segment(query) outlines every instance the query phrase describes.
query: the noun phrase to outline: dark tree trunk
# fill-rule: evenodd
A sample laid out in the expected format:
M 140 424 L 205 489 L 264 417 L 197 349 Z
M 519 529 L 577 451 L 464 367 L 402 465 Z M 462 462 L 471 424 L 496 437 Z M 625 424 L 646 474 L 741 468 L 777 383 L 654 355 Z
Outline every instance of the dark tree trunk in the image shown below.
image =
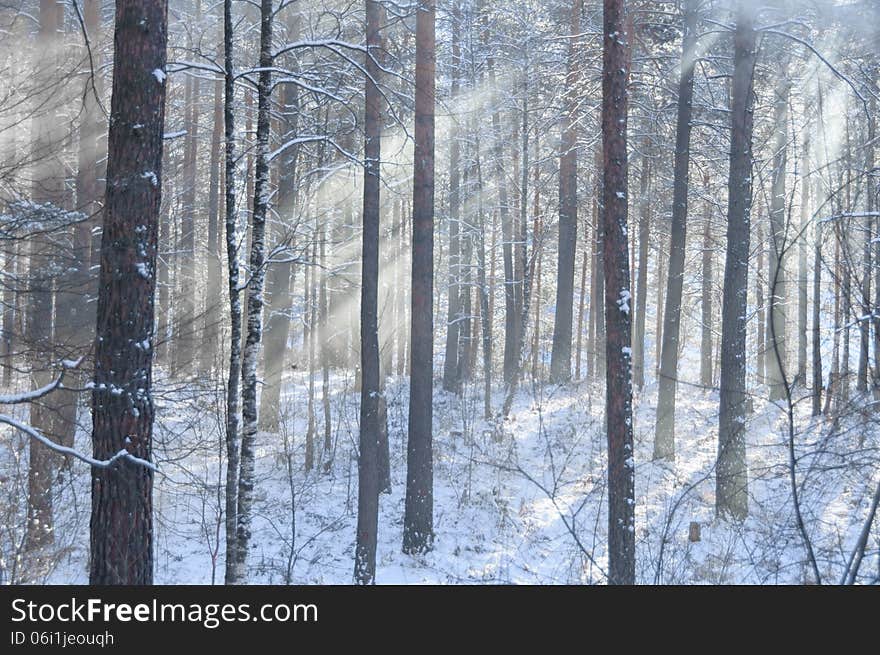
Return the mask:
M 674 167 L 673 200 L 670 251 L 663 333 L 658 391 L 657 420 L 653 455 L 655 459 L 675 459 L 675 399 L 678 377 L 679 343 L 681 327 L 680 323 L 685 257 L 689 179 L 690 147 L 696 39 L 698 18 L 697 12 L 698 0 L 686 0 L 684 7 L 684 27 L 678 100 L 677 128 Z
M 604 181 L 602 214 L 605 285 L 606 360 L 606 411 L 608 454 L 608 487 L 609 507 L 608 522 L 609 584 L 635 584 L 634 487 L 631 357 L 631 301 L 627 237 L 628 187 L 627 128 L 629 53 L 631 35 L 627 27 L 626 8 L 624 0 L 605 0 L 603 16 L 604 27 L 602 124 Z
M 433 541 L 433 478 L 432 417 L 433 347 L 433 242 L 434 180 L 435 26 L 434 0 L 422 0 L 418 6 L 416 29 L 416 74 L 414 151 L 411 346 L 412 350 L 407 463 L 407 480 L 403 540 L 403 552 L 420 553 L 431 549 Z
M 151 395 L 155 280 L 163 146 L 167 23 L 167 6 L 164 0 L 117 0 L 114 57 L 115 64 L 112 93 L 105 208 L 104 212 L 95 351 L 92 440 L 95 459 L 106 460 L 123 450 L 143 460 L 151 459 L 153 406 Z M 153 577 L 152 469 L 123 458 L 108 468 L 92 468 L 90 584 L 151 585 Z
M 235 554 L 233 578 L 237 584 L 246 580 L 247 557 L 250 543 L 253 514 L 255 479 L 256 437 L 258 426 L 257 381 L 257 366 L 262 338 L 262 317 L 264 301 L 265 263 L 265 227 L 269 205 L 269 147 L 273 57 L 272 52 L 272 30 L 274 13 L 271 0 L 262 0 L 260 16 L 260 41 L 256 143 L 254 167 L 254 188 L 249 260 L 246 317 L 247 327 L 242 363 L 242 423 Z
M 224 129 L 224 201 L 225 245 L 228 273 L 227 279 L 229 299 L 230 330 L 229 345 L 230 349 L 227 381 L 225 439 L 227 462 L 225 493 L 225 537 L 226 543 L 225 584 L 239 583 L 235 563 L 238 559 L 236 538 L 238 497 L 238 473 L 240 457 L 239 426 L 242 326 L 242 316 L 239 286 L 238 238 L 236 204 L 236 177 L 234 91 L 235 76 L 233 54 L 233 31 L 232 0 L 224 0 L 224 93 L 223 97 Z
M 734 38 L 734 69 L 731 104 L 732 137 L 728 188 L 727 249 L 723 291 L 720 390 L 719 439 L 716 472 L 716 510 L 719 515 L 741 520 L 748 514 L 748 498 L 745 429 L 746 416 L 745 357 L 751 193 L 752 163 L 752 85 L 756 56 L 756 37 L 751 9 L 741 1 L 737 9 L 737 20 Z
M 379 230 L 380 220 L 381 93 L 376 83 L 379 79 L 380 70 L 377 57 L 381 48 L 380 27 L 384 21 L 384 11 L 377 0 L 366 0 L 366 41 L 368 52 L 365 65 L 367 75 L 365 92 L 363 214 L 360 333 L 361 375 L 360 429 L 358 465 L 358 513 L 354 576 L 357 584 L 373 584 L 375 580 L 375 564 L 378 522 L 380 418 L 379 414 L 380 372 L 378 329 Z
M 580 14 L 584 0 L 574 0 L 572 4 L 570 25 L 571 39 L 569 43 L 566 105 L 560 150 L 559 189 L 559 229 L 556 302 L 551 360 L 551 378 L 557 382 L 568 382 L 571 378 L 571 358 L 575 268 L 577 232 L 577 101 L 576 94 L 578 79 L 577 59 L 579 52 Z

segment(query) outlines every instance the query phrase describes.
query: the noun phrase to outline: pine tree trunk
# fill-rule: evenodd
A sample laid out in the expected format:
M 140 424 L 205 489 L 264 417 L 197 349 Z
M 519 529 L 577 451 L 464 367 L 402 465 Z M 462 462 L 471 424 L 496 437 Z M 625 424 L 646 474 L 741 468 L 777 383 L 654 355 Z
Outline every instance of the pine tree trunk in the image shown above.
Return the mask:
M 675 412 L 681 325 L 680 321 L 685 258 L 689 180 L 690 148 L 696 39 L 698 23 L 698 0 L 686 0 L 684 7 L 684 29 L 678 99 L 677 127 L 674 166 L 673 199 L 670 251 L 663 333 L 658 391 L 657 418 L 653 455 L 655 459 L 675 459 Z
M 416 69 L 414 149 L 411 344 L 412 351 L 407 462 L 407 480 L 403 540 L 403 552 L 420 553 L 431 549 L 433 542 L 433 475 L 432 424 L 433 340 L 433 227 L 434 195 L 435 18 L 434 0 L 422 0 L 418 6 L 416 22 Z
M 756 55 L 756 37 L 751 10 L 742 0 L 737 7 L 736 30 L 734 36 L 734 74 L 732 83 L 731 114 L 732 135 L 728 189 L 727 250 L 725 265 L 722 318 L 719 433 L 718 458 L 716 468 L 716 513 L 739 520 L 746 518 L 748 510 L 748 490 L 745 435 L 746 413 L 745 360 L 748 268 L 749 258 L 752 161 L 752 86 Z
M 560 147 L 559 192 L 559 226 L 556 298 L 553 339 L 551 358 L 551 379 L 559 384 L 571 380 L 571 358 L 575 263 L 577 248 L 577 117 L 577 99 L 575 94 L 578 82 L 578 68 L 577 59 L 579 52 L 580 14 L 584 0 L 572 0 L 570 25 L 571 39 L 569 45 L 566 87 L 566 110 L 563 117 L 562 136 Z
M 609 584 L 635 584 L 634 483 L 631 359 L 631 303 L 627 235 L 628 189 L 627 127 L 629 51 L 632 35 L 629 31 L 624 0 L 605 0 L 603 16 L 604 31 L 602 124 L 604 181 L 602 214 L 605 284 L 606 362 L 606 411 L 608 454 L 608 489 L 609 507 L 608 522 Z
M 381 94 L 377 86 L 380 70 L 376 57 L 381 47 L 380 27 L 384 21 L 384 11 L 377 0 L 366 0 L 366 41 L 368 52 L 365 65 L 367 75 L 365 86 L 363 216 L 360 337 L 361 371 L 360 431 L 358 465 L 358 513 L 354 576 L 357 584 L 373 584 L 375 580 L 375 564 L 378 522 L 379 471 L 378 465 L 380 432 L 379 400 L 380 390 L 378 315 L 379 242 L 380 218 Z
M 153 403 L 151 396 L 157 244 L 161 194 L 167 26 L 167 6 L 163 0 L 120 0 L 116 2 L 114 68 L 109 135 L 106 195 L 103 224 L 95 354 L 92 442 L 95 459 L 105 460 L 124 450 L 138 458 L 150 460 L 152 448 Z M 92 499 L 90 565 L 90 584 L 151 585 L 153 577 L 152 469 L 123 458 L 108 468 L 92 468 Z M 143 24 L 151 25 L 149 30 L 140 29 Z

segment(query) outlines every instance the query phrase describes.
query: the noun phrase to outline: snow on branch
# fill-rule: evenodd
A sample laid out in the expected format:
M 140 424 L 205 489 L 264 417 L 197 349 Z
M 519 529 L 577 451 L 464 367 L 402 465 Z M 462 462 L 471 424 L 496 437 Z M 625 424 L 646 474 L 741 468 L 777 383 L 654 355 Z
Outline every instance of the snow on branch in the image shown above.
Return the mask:
M 43 435 L 31 426 L 27 425 L 8 415 L 0 414 L 0 423 L 6 424 L 26 434 L 55 452 L 73 457 L 93 467 L 105 469 L 111 467 L 116 461 L 124 459 L 128 460 L 135 464 L 143 466 L 155 472 L 159 471 L 158 467 L 152 462 L 135 456 L 123 449 L 108 459 L 104 460 L 98 460 L 83 454 L 72 448 L 60 445 Z
M 26 434 L 55 452 L 75 458 L 95 468 L 110 468 L 117 460 L 125 459 L 154 471 L 158 473 L 158 467 L 150 461 L 137 457 L 123 449 L 108 459 L 104 460 L 98 460 L 83 454 L 72 448 L 58 444 L 41 433 L 33 427 L 5 414 L 0 414 L 0 423 L 8 425 Z M 62 360 L 62 370 L 54 381 L 37 389 L 19 394 L 7 395 L 0 395 L 0 404 L 5 405 L 21 404 L 37 400 L 47 395 L 57 389 L 63 387 L 63 379 L 66 372 L 79 366 L 83 359 L 82 357 L 76 360 Z
M 0 405 L 20 404 L 34 401 L 47 395 L 56 389 L 63 386 L 63 380 L 65 371 L 78 367 L 83 358 L 81 357 L 76 360 L 63 360 L 62 365 L 63 369 L 56 379 L 41 388 L 19 394 L 5 395 L 0 395 Z

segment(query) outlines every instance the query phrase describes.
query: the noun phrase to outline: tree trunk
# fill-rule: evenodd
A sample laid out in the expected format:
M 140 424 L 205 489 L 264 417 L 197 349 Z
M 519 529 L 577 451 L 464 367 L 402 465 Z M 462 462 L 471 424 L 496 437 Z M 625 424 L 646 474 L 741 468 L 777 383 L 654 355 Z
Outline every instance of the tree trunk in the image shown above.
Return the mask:
M 53 297 L 58 275 L 52 272 L 63 264 L 59 259 L 63 236 L 51 228 L 40 230 L 24 244 L 30 249 L 26 290 L 26 344 L 29 350 L 31 386 L 36 389 L 50 383 L 53 377 L 53 360 L 57 359 L 53 346 Z M 64 207 L 64 163 L 59 155 L 62 150 L 60 103 L 58 99 L 41 94 L 37 95 L 32 124 L 32 156 L 34 161 L 32 199 L 40 209 L 37 220 L 45 220 L 48 226 L 51 220 L 41 218 Z M 50 449 L 33 439 L 29 443 L 26 549 L 35 550 L 54 541 L 54 534 L 52 489 L 59 459 Z M 50 78 L 59 62 L 56 53 L 61 44 L 58 36 L 63 20 L 63 6 L 53 0 L 39 0 L 38 61 L 34 61 L 35 76 L 42 86 L 50 86 Z M 30 403 L 30 425 L 57 443 L 63 440 L 56 430 L 55 413 L 57 398 L 49 398 L 44 402 Z
M 373 584 L 375 580 L 375 562 L 377 542 L 378 517 L 379 473 L 378 466 L 380 431 L 379 401 L 380 389 L 378 318 L 379 239 L 380 217 L 381 96 L 378 86 L 380 67 L 376 58 L 382 46 L 379 29 L 384 22 L 384 11 L 377 0 L 366 0 L 366 42 L 368 50 L 365 65 L 366 74 L 364 134 L 365 140 L 364 151 L 363 214 L 360 331 L 361 375 L 360 429 L 358 465 L 358 511 L 354 577 L 357 584 Z
M 559 228 L 556 299 L 551 360 L 551 379 L 559 384 L 571 380 L 571 358 L 575 263 L 577 248 L 577 108 L 578 65 L 580 24 L 580 15 L 584 0 L 572 0 L 570 25 L 571 39 L 569 45 L 566 87 L 566 109 L 564 113 L 560 149 L 559 190 Z
M 153 406 L 151 395 L 155 278 L 161 185 L 167 27 L 167 6 L 163 0 L 120 0 L 116 2 L 114 68 L 109 135 L 106 195 L 103 224 L 95 354 L 92 442 L 95 459 L 105 460 L 123 451 L 145 460 L 151 459 Z M 123 458 L 108 468 L 92 468 L 92 497 L 90 567 L 90 584 L 151 585 L 153 577 L 152 469 Z
M 242 429 L 239 476 L 234 580 L 239 583 L 245 580 L 253 514 L 255 477 L 256 438 L 258 423 L 257 391 L 258 387 L 257 368 L 262 338 L 262 317 L 264 301 L 265 263 L 265 227 L 269 204 L 269 150 L 273 55 L 272 44 L 273 9 L 271 0 L 262 0 L 260 16 L 260 42 L 256 144 L 255 150 L 253 211 L 251 216 L 250 259 L 246 317 L 247 331 L 242 361 Z
M 606 357 L 606 411 L 608 454 L 608 489 L 609 505 L 608 524 L 609 584 L 635 584 L 634 487 L 631 358 L 631 301 L 627 236 L 628 189 L 627 127 L 629 52 L 631 35 L 627 31 L 626 7 L 623 0 L 605 0 L 603 16 L 604 24 L 602 126 L 603 148 L 603 231 L 605 290 Z
M 231 330 L 229 340 L 230 353 L 227 382 L 225 436 L 227 463 L 225 494 L 225 537 L 226 541 L 225 584 L 234 584 L 240 581 L 235 563 L 238 559 L 236 538 L 238 497 L 238 479 L 240 455 L 239 432 L 240 383 L 241 371 L 242 316 L 239 285 L 239 244 L 236 205 L 236 160 L 235 151 L 234 88 L 235 76 L 233 54 L 233 29 L 232 0 L 224 0 L 224 213 L 230 322 Z
M 719 433 L 718 457 L 716 468 L 716 513 L 742 521 L 748 513 L 748 490 L 745 435 L 746 411 L 745 360 L 748 266 L 749 253 L 752 162 L 751 142 L 753 125 L 752 106 L 752 86 L 756 55 L 756 37 L 751 9 L 742 0 L 737 7 L 736 30 L 734 36 L 734 74 L 732 83 L 731 116 L 732 135 L 728 189 L 727 250 L 725 265 L 722 318 Z
M 403 549 L 404 553 L 420 553 L 431 549 L 433 541 L 432 389 L 433 367 L 433 222 L 434 200 L 434 123 L 435 81 L 435 15 L 434 0 L 422 0 L 418 6 L 416 28 L 416 69 L 414 150 L 411 345 L 412 353 L 407 460 L 407 483 L 404 520 Z
M 686 242 L 691 130 L 696 39 L 698 23 L 698 0 L 686 0 L 684 7 L 684 26 L 678 100 L 677 127 L 674 164 L 673 201 L 669 264 L 665 307 L 658 392 L 657 420 L 653 454 L 654 459 L 675 459 L 675 417 L 676 393 L 678 378 L 679 344 L 681 327 L 680 323 Z

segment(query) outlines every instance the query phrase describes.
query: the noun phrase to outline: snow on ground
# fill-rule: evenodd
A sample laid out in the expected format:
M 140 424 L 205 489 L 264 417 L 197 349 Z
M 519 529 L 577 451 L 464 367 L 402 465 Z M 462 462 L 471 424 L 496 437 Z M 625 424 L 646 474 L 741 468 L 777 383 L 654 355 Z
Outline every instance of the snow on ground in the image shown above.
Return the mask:
M 595 384 L 527 386 L 518 394 L 511 416 L 500 432 L 483 420 L 479 381 L 458 398 L 438 390 L 435 395 L 435 549 L 417 558 L 400 552 L 404 501 L 407 388 L 404 380 L 389 380 L 387 391 L 393 490 L 381 498 L 377 572 L 378 583 L 602 583 L 606 566 L 605 438 L 602 429 L 603 396 Z M 714 519 L 714 466 L 717 432 L 717 393 L 681 387 L 677 407 L 677 459 L 674 464 L 650 461 L 657 388 L 650 386 L 636 399 L 636 525 L 638 582 L 646 583 L 800 583 L 813 581 L 794 517 L 786 449 L 785 414 L 771 404 L 758 400 L 749 424 L 750 516 L 741 526 Z M 320 383 L 318 388 L 318 466 L 307 475 L 303 467 L 307 411 L 307 379 L 296 372 L 284 388 L 284 424 L 279 434 L 259 433 L 256 517 L 249 561 L 251 583 L 349 584 L 352 580 L 357 498 L 357 397 L 350 378 L 334 375 L 331 380 L 332 453 L 322 454 Z M 217 391 L 179 388 L 158 395 L 155 456 L 161 471 L 155 482 L 156 583 L 211 583 L 223 580 L 223 448 Z M 868 510 L 870 495 L 878 480 L 878 432 L 859 416 L 833 430 L 824 420 L 811 426 L 805 402 L 797 408 L 797 471 L 806 521 L 824 581 L 837 582 Z M 86 583 L 89 472 L 76 464 L 55 504 L 61 549 L 50 583 Z M 862 571 L 868 581 L 878 571 L 876 529 Z M 688 541 L 689 523 L 700 523 L 701 541 Z M 81 433 L 79 447 L 87 452 L 87 437 Z M 503 400 L 499 394 L 492 401 L 497 409 Z

